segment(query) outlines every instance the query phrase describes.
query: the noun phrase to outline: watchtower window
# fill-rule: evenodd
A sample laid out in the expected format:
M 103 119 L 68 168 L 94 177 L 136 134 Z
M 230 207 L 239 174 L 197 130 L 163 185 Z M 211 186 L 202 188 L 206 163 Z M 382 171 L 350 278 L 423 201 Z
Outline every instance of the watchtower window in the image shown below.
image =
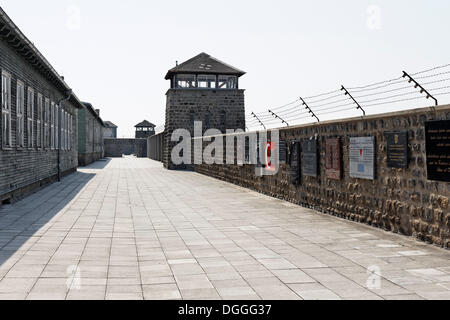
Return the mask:
M 174 76 L 173 82 L 176 88 L 183 89 L 193 89 L 197 88 L 204 89 L 238 89 L 238 76 L 226 75 L 204 74 L 195 75 L 197 74 L 179 74 Z
M 184 74 L 180 74 L 176 76 L 176 87 L 179 88 L 195 88 L 196 86 L 196 76 L 194 75 Z
M 218 84 L 218 88 L 221 89 L 237 89 L 238 85 L 236 76 L 230 76 L 222 75 L 220 76 L 219 77 Z
M 217 79 L 215 75 L 198 75 L 197 82 L 198 80 L 198 87 L 201 88 L 206 88 L 215 89 L 216 87 L 216 83 Z

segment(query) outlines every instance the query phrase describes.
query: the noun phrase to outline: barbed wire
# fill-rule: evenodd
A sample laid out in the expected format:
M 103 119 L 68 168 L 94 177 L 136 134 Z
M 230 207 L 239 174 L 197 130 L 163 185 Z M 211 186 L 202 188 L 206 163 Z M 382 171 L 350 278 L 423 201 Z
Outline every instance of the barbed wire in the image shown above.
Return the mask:
M 308 110 L 304 106 L 304 102 L 317 115 L 328 115 L 350 111 L 354 110 L 356 113 L 358 104 L 364 108 L 369 108 L 377 106 L 406 102 L 417 100 L 426 100 L 429 95 L 423 94 L 422 87 L 434 96 L 442 96 L 449 95 L 450 92 L 440 92 L 449 88 L 450 77 L 443 77 L 450 74 L 450 70 L 445 70 L 445 68 L 450 68 L 450 64 L 446 64 L 418 72 L 410 73 L 414 80 L 402 76 L 361 86 L 348 87 L 347 90 L 353 97 L 345 96 L 343 91 L 339 89 L 298 99 L 278 107 L 270 108 L 276 115 L 291 124 L 305 119 L 312 118 Z M 268 111 L 262 111 L 254 114 L 267 126 L 279 125 L 283 122 Z M 260 126 L 260 122 L 251 115 L 247 115 L 248 122 L 249 126 Z M 425 79 L 431 79 L 431 81 L 420 82 Z M 421 86 L 417 89 L 417 82 Z
M 355 99 L 357 99 L 372 96 L 388 93 L 394 92 L 402 90 L 409 89 L 411 88 L 411 85 L 409 85 L 404 87 L 388 90 L 383 91 L 381 92 L 377 92 L 363 95 L 355 96 L 354 95 Z
M 371 87 L 380 85 L 385 84 L 390 84 L 399 80 L 403 78 L 401 76 L 396 78 L 395 78 L 379 82 L 373 83 L 368 85 L 357 87 L 349 87 L 346 89 L 351 90 L 363 90 Z
M 339 112 L 348 111 L 355 110 L 355 108 L 346 108 L 344 109 L 336 110 L 325 112 L 320 112 L 316 114 L 318 115 L 324 115 L 331 114 Z
M 399 97 L 406 96 L 414 94 L 418 94 L 420 92 L 416 91 L 413 91 L 405 93 L 394 95 L 393 95 L 385 97 L 379 98 L 363 101 L 359 102 L 364 105 L 367 103 L 384 100 L 395 98 Z M 425 98 L 424 96 L 421 97 Z
M 447 72 L 443 72 L 430 75 L 423 76 L 417 77 L 415 77 L 416 80 L 420 80 L 424 79 L 431 78 L 443 75 L 450 74 L 450 71 L 445 71 Z
M 429 89 L 429 91 L 436 91 L 450 88 L 450 86 L 446 86 L 442 87 Z
M 335 98 L 340 97 L 342 97 L 342 93 L 335 95 L 325 98 L 319 100 L 311 101 L 310 102 L 310 98 L 304 98 L 304 100 L 308 102 L 310 104 L 312 104 L 325 101 Z
M 313 108 L 318 108 L 323 106 L 327 106 L 330 105 L 347 101 L 352 99 L 349 97 L 345 97 L 347 98 L 337 100 L 335 101 L 330 102 L 318 105 L 315 105 L 309 102 L 308 103 L 309 106 Z M 342 95 L 341 93 L 340 97 L 344 97 L 343 93 Z
M 337 89 L 339 90 L 336 90 L 320 94 L 314 96 L 304 97 L 305 101 L 307 99 L 312 99 L 328 95 L 339 92 L 341 90 Z
M 292 105 L 295 104 L 295 103 L 300 101 L 300 99 L 296 99 L 296 100 L 284 105 L 277 107 L 271 108 L 271 110 L 275 110 L 273 111 L 283 109 Z
M 436 66 L 438 67 L 433 67 L 433 68 L 422 71 L 421 71 L 411 74 L 413 76 L 426 73 L 440 69 L 448 67 L 450 67 L 450 64 L 444 64 L 446 65 Z
M 404 99 L 390 101 L 378 103 L 373 104 L 365 105 L 366 108 L 369 108 L 374 106 L 385 105 L 394 103 L 410 101 L 415 100 L 423 99 L 426 97 L 422 96 L 419 96 L 421 97 L 416 97 Z
M 386 84 L 371 88 L 356 90 L 349 88 L 349 90 L 353 93 L 358 93 L 363 92 L 372 91 L 385 88 L 390 86 L 399 84 L 403 83 L 407 83 L 408 81 L 407 79 L 403 79 L 401 80 L 400 80 L 392 82 Z

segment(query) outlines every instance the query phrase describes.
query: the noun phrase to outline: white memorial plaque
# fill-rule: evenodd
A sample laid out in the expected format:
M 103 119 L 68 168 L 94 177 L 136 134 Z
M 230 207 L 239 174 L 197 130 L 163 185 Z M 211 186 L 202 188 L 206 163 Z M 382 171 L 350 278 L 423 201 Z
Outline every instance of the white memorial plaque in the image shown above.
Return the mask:
M 375 164 L 375 137 L 356 137 L 354 138 L 350 138 L 350 177 L 355 178 L 373 180 L 375 179 L 375 172 L 374 168 Z

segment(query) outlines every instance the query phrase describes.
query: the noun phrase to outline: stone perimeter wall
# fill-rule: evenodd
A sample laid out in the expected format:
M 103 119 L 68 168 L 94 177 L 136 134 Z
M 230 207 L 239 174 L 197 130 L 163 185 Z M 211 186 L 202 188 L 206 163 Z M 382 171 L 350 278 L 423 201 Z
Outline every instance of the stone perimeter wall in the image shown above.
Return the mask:
M 150 159 L 161 162 L 163 161 L 164 143 L 165 132 L 162 132 L 147 139 L 147 155 Z
M 147 157 L 147 139 L 104 139 L 104 157 L 119 158 L 125 155 L 134 155 L 139 158 L 143 158 Z
M 308 139 L 318 133 L 319 162 L 319 176 L 315 178 L 302 176 L 300 185 L 291 185 L 289 179 L 289 166 L 283 163 L 277 175 L 260 177 L 255 176 L 255 165 L 196 165 L 194 171 L 219 179 L 252 189 L 262 193 L 340 217 L 410 236 L 446 248 L 450 248 L 450 212 L 449 207 L 450 183 L 427 180 L 425 133 L 424 122 L 432 120 L 450 120 L 450 106 L 441 106 L 434 109 L 426 108 L 359 118 L 347 119 L 338 121 L 280 129 L 280 141 L 288 141 Z M 351 137 L 374 136 L 376 140 L 376 177 L 375 181 L 349 178 L 349 142 Z M 409 169 L 395 169 L 387 167 L 386 139 L 383 133 L 396 130 L 409 131 Z M 330 180 L 325 177 L 325 138 L 341 137 L 342 143 L 343 178 L 339 181 Z

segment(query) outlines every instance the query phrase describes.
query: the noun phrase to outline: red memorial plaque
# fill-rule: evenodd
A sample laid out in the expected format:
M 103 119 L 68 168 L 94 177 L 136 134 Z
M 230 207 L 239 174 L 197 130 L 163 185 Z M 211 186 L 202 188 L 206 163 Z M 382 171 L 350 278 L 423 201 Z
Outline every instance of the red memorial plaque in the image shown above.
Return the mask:
M 325 144 L 325 172 L 326 178 L 334 180 L 341 180 L 342 175 L 341 160 L 341 145 L 340 138 L 329 138 L 331 139 L 326 139 Z

